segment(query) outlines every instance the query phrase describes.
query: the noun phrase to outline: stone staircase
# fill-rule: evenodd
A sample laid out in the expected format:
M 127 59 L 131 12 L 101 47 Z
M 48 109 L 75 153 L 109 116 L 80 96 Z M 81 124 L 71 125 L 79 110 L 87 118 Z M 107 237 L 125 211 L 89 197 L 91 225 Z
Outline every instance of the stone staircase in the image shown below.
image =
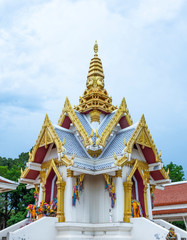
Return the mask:
M 29 223 L 28 219 L 26 219 L 24 220 L 19 222 L 15 224 L 0 231 L 0 240 L 8 240 L 8 236 L 10 232 L 14 232 L 19 229 L 29 224 Z
M 108 239 L 117 240 L 121 239 L 128 240 L 165 240 L 169 228 L 174 226 L 165 222 L 160 222 L 156 221 L 154 222 L 144 218 L 132 218 L 130 223 L 126 223 L 122 222 L 118 223 L 101 223 L 97 224 L 87 223 L 72 223 L 68 222 L 62 223 L 58 223 L 58 219 L 54 217 L 44 217 L 28 225 L 25 220 L 10 227 L 1 231 L 0 232 L 0 240 L 65 240 L 81 240 L 79 239 L 92 240 L 90 239 L 99 240 Z M 187 240 L 186 236 L 187 232 L 182 230 L 181 229 L 180 234 L 176 231 L 178 235 L 178 240 Z M 24 222 L 26 224 L 23 226 Z
M 187 240 L 187 232 L 173 225 L 168 222 L 161 219 L 155 219 L 154 222 L 159 225 L 169 230 L 170 227 L 174 228 L 176 234 L 179 240 Z

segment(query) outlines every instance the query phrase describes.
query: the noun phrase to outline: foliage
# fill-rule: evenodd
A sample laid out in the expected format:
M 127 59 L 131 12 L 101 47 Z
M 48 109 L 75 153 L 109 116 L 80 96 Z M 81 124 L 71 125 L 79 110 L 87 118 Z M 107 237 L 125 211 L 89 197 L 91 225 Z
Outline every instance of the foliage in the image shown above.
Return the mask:
M 169 168 L 169 176 L 172 182 L 182 181 L 185 180 L 184 171 L 182 166 L 180 165 L 175 164 L 172 162 L 168 164 L 169 165 L 164 166 L 164 169 L 167 171 Z
M 172 224 L 186 231 L 186 229 L 184 221 L 173 221 Z
M 26 207 L 27 207 L 29 203 L 33 203 L 34 201 L 33 194 L 34 190 L 33 189 L 29 190 L 27 190 L 25 185 L 24 184 L 20 184 L 17 188 L 16 190 L 10 192 L 2 193 L 0 195 L 0 229 L 11 225 L 24 219 L 25 219 L 26 215 Z M 21 153 L 18 158 L 13 159 L 9 158 L 8 159 L 0 157 L 0 176 L 4 177 L 11 180 L 16 181 L 20 178 L 20 172 L 22 167 L 24 169 L 28 160 L 28 153 Z

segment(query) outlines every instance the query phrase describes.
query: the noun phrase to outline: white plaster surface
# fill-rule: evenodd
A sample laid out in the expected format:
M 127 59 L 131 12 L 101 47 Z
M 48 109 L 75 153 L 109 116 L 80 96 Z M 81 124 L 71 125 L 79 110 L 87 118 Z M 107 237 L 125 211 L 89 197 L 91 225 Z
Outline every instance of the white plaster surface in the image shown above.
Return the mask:
M 121 177 L 117 177 L 115 182 L 116 194 L 116 200 L 115 207 L 116 209 L 114 219 L 115 222 L 121 222 L 123 221 L 124 207 L 124 195 L 123 182 Z
M 111 239 L 116 240 L 121 239 L 128 240 L 132 240 L 131 233 L 132 228 L 132 224 L 126 223 L 113 223 L 93 224 L 73 223 L 57 223 L 56 226 L 56 239 L 54 240 L 72 240 L 87 239 L 85 240 L 92 239 L 96 240 L 107 239 Z
M 131 223 L 133 223 L 132 235 L 132 239 L 135 240 L 165 240 L 168 233 L 168 230 L 149 220 L 145 218 L 131 218 Z
M 158 221 L 159 225 L 147 219 L 143 218 L 132 218 L 130 223 L 91 223 L 84 223 L 74 222 L 76 223 L 69 222 L 59 223 L 57 218 L 44 217 L 28 225 L 21 228 L 20 227 L 23 223 L 23 221 L 0 232 L 0 239 L 8 235 L 7 240 L 68 240 L 93 239 L 97 240 L 108 239 L 119 240 L 117 239 L 134 240 L 165 240 L 168 231 L 165 227 L 169 228 L 174 227 L 176 232 L 178 236 L 178 240 L 182 239 L 180 237 L 186 238 L 186 232 L 181 230 L 166 222 L 162 220 Z
M 28 224 L 28 219 L 26 219 L 24 220 L 19 222 L 15 224 L 0 231 L 0 240 L 3 238 L 1 237 L 7 237 L 7 235 L 9 232 L 13 232 L 19 229 L 27 224 Z
M 82 193 L 80 193 L 80 197 L 79 201 L 76 201 L 76 207 L 72 206 L 72 189 L 75 182 L 76 178 L 66 178 L 65 199 L 65 214 L 66 222 L 93 223 L 101 223 L 110 221 L 109 210 L 111 207 L 111 199 L 107 190 L 104 189 L 106 184 L 103 175 L 96 176 L 86 175 L 84 179 L 84 189 Z M 115 223 L 118 219 L 116 211 L 116 205 L 115 208 L 112 210 L 114 218 L 113 217 Z M 119 191 L 122 191 L 122 186 L 120 189 Z M 119 196 L 121 195 L 116 194 Z
M 13 232 L 9 232 L 8 236 L 8 240 L 54 240 L 56 235 L 56 231 L 55 224 L 58 220 L 57 218 L 49 217 L 44 217 L 28 225 Z
M 150 186 L 148 183 L 147 193 L 147 197 L 148 211 L 149 219 L 152 220 L 153 219 L 152 212 L 152 208 L 151 195 L 150 190 Z

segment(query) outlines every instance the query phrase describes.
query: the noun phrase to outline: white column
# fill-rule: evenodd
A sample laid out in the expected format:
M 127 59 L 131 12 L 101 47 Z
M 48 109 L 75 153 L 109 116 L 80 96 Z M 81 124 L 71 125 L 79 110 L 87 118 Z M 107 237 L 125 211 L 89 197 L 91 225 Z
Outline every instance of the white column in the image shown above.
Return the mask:
M 40 203 L 42 200 L 42 188 L 40 183 L 39 188 L 39 194 L 38 205 L 40 205 Z
M 152 206 L 151 197 L 150 188 L 150 184 L 147 184 L 148 188 L 147 189 L 147 199 L 148 211 L 149 219 L 152 220 L 153 219 L 152 212 Z
M 72 211 L 73 206 L 72 205 L 72 196 L 73 182 L 73 178 L 71 177 L 67 177 L 66 181 L 65 196 L 64 200 L 65 202 L 65 206 L 64 206 L 65 208 L 64 213 L 65 211 L 65 216 L 66 222 L 70 222 L 75 221 L 74 217 L 72 216 L 74 215 Z
M 116 177 L 115 189 L 116 191 L 116 201 L 115 206 L 113 211 L 112 209 L 113 213 L 113 222 L 119 222 L 123 221 L 124 209 L 124 197 L 123 182 L 122 177 Z

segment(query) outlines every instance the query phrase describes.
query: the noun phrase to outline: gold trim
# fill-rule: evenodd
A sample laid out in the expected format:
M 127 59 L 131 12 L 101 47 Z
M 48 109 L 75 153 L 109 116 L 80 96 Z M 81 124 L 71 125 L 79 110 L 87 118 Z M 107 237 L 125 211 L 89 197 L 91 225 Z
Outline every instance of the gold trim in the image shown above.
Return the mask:
M 169 171 L 166 172 L 164 168 L 162 167 L 160 171 L 161 171 L 162 176 L 166 179 L 169 179 Z
M 148 213 L 147 194 L 147 190 L 148 186 L 147 185 L 149 182 L 149 178 L 150 176 L 148 164 L 141 161 L 132 159 L 131 162 L 132 165 L 133 163 L 133 167 L 129 175 L 127 175 L 127 180 L 124 184 L 125 198 L 125 202 L 124 204 L 125 208 L 124 215 L 124 221 L 126 222 L 130 222 L 131 214 L 132 216 L 131 207 L 131 194 L 129 185 L 130 186 L 132 191 L 132 187 L 131 185 L 133 176 L 137 169 L 140 174 L 143 181 L 144 187 L 144 196 L 145 212 L 147 219 L 148 217 Z M 126 186 L 127 188 L 126 190 L 125 188 Z M 126 202 L 127 200 L 127 204 Z
M 92 110 L 94 111 L 90 111 L 90 114 L 91 122 L 96 122 L 100 123 L 100 116 L 101 112 L 97 110 Z
M 116 126 L 123 115 L 128 112 L 127 105 L 125 101 L 125 98 L 123 98 L 121 103 L 119 107 L 110 121 L 99 138 L 97 138 L 96 143 L 98 145 L 100 145 L 104 147 L 107 139 L 110 135 L 115 126 Z M 130 126 L 131 124 L 132 126 L 132 122 L 133 123 L 131 118 L 129 118 L 129 122 L 127 118 L 127 120 Z M 126 115 L 127 117 L 127 114 Z
M 136 159 L 137 160 L 132 160 L 132 162 L 134 162 L 133 168 L 132 169 L 129 175 L 127 175 L 127 182 L 131 181 L 132 178 L 136 170 L 138 170 L 143 180 L 144 185 L 146 185 L 149 181 L 149 169 L 148 164 L 143 162 L 144 161 L 140 161 Z
M 57 183 L 57 200 L 58 198 L 57 203 L 57 214 L 58 222 L 65 222 L 64 206 L 64 195 L 66 182 L 57 180 L 56 185 Z
M 129 140 L 127 146 L 126 146 L 124 151 L 130 153 L 132 153 L 132 149 L 136 141 L 137 142 L 141 142 L 140 144 L 144 143 L 145 144 L 149 146 L 153 151 L 155 155 L 156 161 L 157 162 L 161 161 L 161 160 L 159 156 L 158 152 L 154 143 L 152 137 L 150 133 L 147 125 L 145 119 L 144 115 L 143 114 L 135 130 Z
M 70 178 L 74 177 L 73 172 L 72 170 L 68 169 L 67 170 L 67 177 L 72 177 Z
M 48 167 L 47 171 L 43 169 L 42 170 L 40 173 L 41 173 L 41 179 L 42 195 L 42 199 L 45 201 L 46 192 L 45 185 L 48 177 L 52 169 L 53 169 L 57 177 L 57 213 L 57 217 L 59 222 L 63 222 L 65 221 L 64 208 L 64 194 L 66 182 L 62 180 L 62 174 L 60 174 L 55 163 L 55 160 L 53 159 L 43 164 L 44 167 Z
M 61 146 L 61 141 L 58 136 L 50 120 L 49 119 L 48 115 L 46 113 L 46 116 L 40 132 L 31 153 L 29 151 L 29 162 L 33 162 L 35 157 L 36 152 L 38 148 L 45 145 L 46 148 L 47 146 L 47 144 L 54 142 L 57 148 L 58 153 L 63 152 L 62 145 Z
M 53 169 L 58 179 L 58 180 L 62 182 L 62 177 L 59 172 L 56 166 L 54 159 L 52 159 L 49 167 L 45 175 L 45 178 L 43 179 L 43 183 L 47 184 L 46 183 L 47 179 L 49 175 L 49 174 L 51 171 Z
M 117 170 L 116 173 L 115 177 L 119 177 L 122 178 L 122 170 Z
M 161 155 L 158 151 L 155 145 L 149 130 L 145 120 L 145 118 L 143 114 L 135 130 L 130 138 L 124 151 L 130 153 L 132 153 L 132 150 L 135 143 L 138 143 L 144 146 L 150 147 L 153 150 L 155 157 L 156 162 L 161 162 Z M 169 178 L 169 173 L 166 173 L 166 172 L 163 167 L 162 167 L 160 171 L 164 178 L 167 179 Z M 119 160 L 117 162 L 118 165 L 120 165 Z
M 145 212 L 146 218 L 149 218 L 148 209 L 147 195 L 147 192 L 148 188 L 147 184 L 145 185 L 144 186 L 144 200 Z
M 20 178 L 25 178 L 29 172 L 29 168 L 27 166 L 24 171 L 22 169 Z
M 128 181 L 123 183 L 124 189 L 124 216 L 123 221 L 126 222 L 130 222 L 130 218 L 132 217 L 131 204 L 131 195 L 133 182 L 130 181 L 129 183 Z
M 76 128 L 82 138 L 84 142 L 84 146 L 92 145 L 93 143 L 92 139 L 89 137 L 86 131 L 78 118 L 75 113 L 70 103 L 68 98 L 66 96 L 66 99 L 62 113 L 58 121 L 58 125 L 61 127 L 64 120 L 66 114 L 68 115 L 73 124 Z
M 129 163 L 128 159 L 129 158 L 124 156 L 124 155 L 118 159 L 117 158 L 116 154 L 114 154 L 114 158 L 115 160 L 114 164 L 117 166 L 121 166 L 121 167 L 125 165 L 127 164 L 125 163 Z

